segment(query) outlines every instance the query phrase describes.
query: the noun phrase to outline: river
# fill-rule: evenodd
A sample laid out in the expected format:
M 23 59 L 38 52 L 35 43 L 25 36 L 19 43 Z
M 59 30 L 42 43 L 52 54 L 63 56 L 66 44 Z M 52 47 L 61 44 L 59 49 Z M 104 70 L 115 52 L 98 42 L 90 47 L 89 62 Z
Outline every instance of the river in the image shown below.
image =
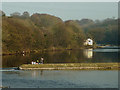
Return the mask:
M 118 50 L 120 49 L 93 49 L 95 50 L 89 49 L 82 49 L 80 50 L 72 50 L 56 51 L 46 51 L 38 53 L 25 54 L 21 55 L 11 55 L 3 56 L 3 60 L 2 60 L 3 62 L 2 63 L 3 67 L 17 67 L 21 65 L 22 64 L 30 64 L 32 60 L 33 61 L 37 61 L 37 58 L 39 61 L 42 56 L 44 59 L 44 63 L 96 63 L 107 62 L 105 63 L 110 62 L 118 62 Z
M 109 71 L 103 70 L 90 70 L 92 71 L 84 70 L 41 70 L 24 70 L 14 70 L 13 66 L 14 67 L 17 67 L 23 64 L 31 63 L 32 60 L 36 61 L 36 60 L 42 58 L 40 57 L 44 57 L 44 63 L 87 63 L 89 62 L 94 63 L 98 62 L 96 63 L 107 62 L 105 63 L 112 62 L 118 62 L 118 53 L 119 49 L 94 49 L 96 50 L 89 49 L 86 49 L 82 50 L 70 50 L 49 52 L 33 53 L 31 54 L 17 55 L 3 56 L 3 65 L 4 69 L 2 71 L 2 82 L 3 86 L 9 86 L 12 88 L 118 88 L 118 71 L 116 70 L 107 70 Z

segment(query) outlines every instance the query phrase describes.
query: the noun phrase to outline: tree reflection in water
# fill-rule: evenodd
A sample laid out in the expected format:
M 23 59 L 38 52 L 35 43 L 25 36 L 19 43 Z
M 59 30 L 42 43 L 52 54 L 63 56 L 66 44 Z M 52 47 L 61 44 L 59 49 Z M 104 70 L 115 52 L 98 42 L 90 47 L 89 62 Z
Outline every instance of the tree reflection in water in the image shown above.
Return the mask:
M 105 52 L 105 49 L 99 49 L 102 51 L 98 52 L 100 51 L 96 51 L 91 49 L 82 49 L 78 50 L 71 50 L 55 51 L 49 51 L 37 53 L 25 54 L 25 56 L 21 55 L 13 55 L 3 56 L 3 60 L 2 60 L 3 62 L 2 63 L 3 67 L 17 67 L 23 64 L 29 64 L 32 62 L 30 61 L 35 61 L 40 60 L 41 57 L 45 58 L 44 59 L 44 63 L 92 63 L 96 62 L 97 63 L 102 62 L 106 63 L 104 62 L 118 62 L 118 54 L 117 50 L 116 52 L 107 52 L 107 51 Z M 104 52 L 100 52 L 103 51 L 104 51 Z

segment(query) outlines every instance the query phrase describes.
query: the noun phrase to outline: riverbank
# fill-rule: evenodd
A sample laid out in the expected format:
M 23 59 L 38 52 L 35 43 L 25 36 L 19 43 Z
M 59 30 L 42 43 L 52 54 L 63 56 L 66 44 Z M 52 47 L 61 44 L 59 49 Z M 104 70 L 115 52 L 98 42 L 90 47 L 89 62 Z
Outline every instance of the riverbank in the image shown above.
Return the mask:
M 72 50 L 76 50 L 87 49 L 91 49 L 93 47 L 83 47 L 79 48 L 73 48 L 75 49 L 71 48 L 57 48 L 51 49 L 47 49 L 33 50 L 26 50 L 13 52 L 2 52 L 2 54 L 3 56 L 8 55 L 20 55 L 34 53 L 44 52 L 53 51 L 59 51 Z
M 54 48 L 50 49 L 52 48 L 48 49 L 44 49 L 30 50 L 17 51 L 9 52 L 3 52 L 5 51 L 1 52 L 0 51 L 0 55 L 4 55 L 2 56 L 7 55 L 20 55 L 34 53 L 44 52 L 53 51 L 58 51 L 71 50 L 75 50 L 88 49 L 120 49 L 120 46 L 83 46 L 85 47 L 75 48 Z
M 30 64 L 24 64 L 19 67 L 20 70 L 118 70 L 120 67 L 119 68 L 119 63 L 64 63 L 62 64 L 38 64 L 34 65 Z

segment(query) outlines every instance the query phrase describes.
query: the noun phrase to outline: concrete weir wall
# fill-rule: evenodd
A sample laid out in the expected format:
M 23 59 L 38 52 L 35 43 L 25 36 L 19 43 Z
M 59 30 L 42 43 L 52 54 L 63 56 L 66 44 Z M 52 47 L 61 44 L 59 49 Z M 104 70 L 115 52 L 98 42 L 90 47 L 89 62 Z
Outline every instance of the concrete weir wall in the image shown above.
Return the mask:
M 119 68 L 119 67 L 118 63 L 76 63 L 68 64 L 64 63 L 66 64 L 36 64 L 38 65 L 25 64 L 20 66 L 19 69 L 24 70 L 118 70 Z

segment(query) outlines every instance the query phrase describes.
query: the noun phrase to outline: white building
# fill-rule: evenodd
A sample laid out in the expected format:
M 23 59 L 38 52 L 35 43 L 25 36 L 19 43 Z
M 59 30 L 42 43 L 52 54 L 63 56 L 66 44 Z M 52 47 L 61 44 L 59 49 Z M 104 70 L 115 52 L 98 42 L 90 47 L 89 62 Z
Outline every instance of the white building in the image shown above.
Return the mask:
M 88 45 L 92 46 L 93 44 L 93 40 L 89 38 L 84 42 L 84 45 Z

